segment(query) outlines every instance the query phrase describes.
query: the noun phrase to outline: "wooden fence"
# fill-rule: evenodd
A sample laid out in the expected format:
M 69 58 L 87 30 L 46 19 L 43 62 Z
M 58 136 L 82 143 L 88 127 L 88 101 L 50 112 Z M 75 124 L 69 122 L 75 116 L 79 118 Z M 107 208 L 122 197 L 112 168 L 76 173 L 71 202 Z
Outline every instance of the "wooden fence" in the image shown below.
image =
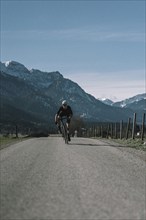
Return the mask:
M 123 138 L 127 139 L 130 138 L 135 139 L 135 137 L 138 137 L 142 139 L 140 140 L 144 140 L 145 132 L 146 132 L 145 125 L 145 113 L 143 113 L 142 118 L 142 122 L 138 124 L 137 125 L 136 118 L 137 114 L 135 113 L 134 113 L 133 117 L 133 121 L 132 118 L 128 118 L 127 123 L 123 122 L 123 120 L 119 121 L 121 122 L 111 123 L 99 123 L 92 126 L 86 129 L 86 134 L 84 131 L 84 136 L 89 137 L 100 137 L 109 138 L 113 138 L 117 139 L 118 138 L 123 139 Z

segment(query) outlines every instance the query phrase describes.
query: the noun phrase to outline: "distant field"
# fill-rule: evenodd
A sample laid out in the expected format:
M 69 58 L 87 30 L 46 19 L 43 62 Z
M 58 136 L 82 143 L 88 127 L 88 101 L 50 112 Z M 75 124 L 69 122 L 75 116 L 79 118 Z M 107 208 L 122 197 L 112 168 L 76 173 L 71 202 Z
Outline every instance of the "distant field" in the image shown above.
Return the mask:
M 24 140 L 27 138 L 25 137 L 17 137 L 19 138 L 13 137 L 0 137 L 0 150 L 13 144 Z

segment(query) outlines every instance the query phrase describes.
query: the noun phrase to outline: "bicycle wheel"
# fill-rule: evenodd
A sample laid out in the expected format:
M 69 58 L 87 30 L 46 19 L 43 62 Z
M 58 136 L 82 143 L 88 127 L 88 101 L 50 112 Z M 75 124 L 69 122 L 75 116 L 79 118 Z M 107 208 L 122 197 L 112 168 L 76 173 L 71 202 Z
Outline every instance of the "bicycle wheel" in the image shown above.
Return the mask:
M 65 143 L 68 144 L 68 136 L 67 129 L 66 125 L 64 126 L 65 130 Z
M 66 125 L 61 121 L 61 126 L 62 134 L 66 144 L 68 144 L 68 137 Z
M 68 137 L 66 125 L 64 123 L 64 139 L 66 144 L 68 144 Z

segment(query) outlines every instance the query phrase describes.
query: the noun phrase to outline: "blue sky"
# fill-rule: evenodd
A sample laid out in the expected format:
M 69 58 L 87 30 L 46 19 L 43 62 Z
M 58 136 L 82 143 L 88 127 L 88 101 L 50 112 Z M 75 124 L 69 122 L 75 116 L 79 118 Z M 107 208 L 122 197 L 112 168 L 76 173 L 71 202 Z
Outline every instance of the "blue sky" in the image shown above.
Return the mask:
M 23 64 L 29 69 L 33 68 L 49 72 L 52 71 L 59 71 L 65 77 L 77 82 L 86 92 L 91 94 L 97 98 L 109 98 L 115 101 L 124 99 L 145 92 L 145 16 L 145 1 L 139 0 L 134 1 L 130 0 L 84 1 L 42 1 L 35 0 L 25 1 L 3 0 L 1 3 L 1 61 L 15 60 Z

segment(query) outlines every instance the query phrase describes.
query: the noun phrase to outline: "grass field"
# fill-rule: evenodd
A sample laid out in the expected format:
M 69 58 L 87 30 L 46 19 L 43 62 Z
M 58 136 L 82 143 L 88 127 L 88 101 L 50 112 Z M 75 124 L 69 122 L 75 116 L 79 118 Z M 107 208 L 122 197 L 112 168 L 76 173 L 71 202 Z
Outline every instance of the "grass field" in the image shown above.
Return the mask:
M 27 138 L 25 137 L 21 136 L 23 137 L 17 137 L 19 138 L 13 137 L 0 137 L 0 150 L 13 144 L 24 140 Z
M 143 142 L 141 139 L 137 138 L 133 139 L 132 138 L 128 139 L 113 139 L 111 140 L 122 145 L 133 148 L 146 151 L 146 138 Z

